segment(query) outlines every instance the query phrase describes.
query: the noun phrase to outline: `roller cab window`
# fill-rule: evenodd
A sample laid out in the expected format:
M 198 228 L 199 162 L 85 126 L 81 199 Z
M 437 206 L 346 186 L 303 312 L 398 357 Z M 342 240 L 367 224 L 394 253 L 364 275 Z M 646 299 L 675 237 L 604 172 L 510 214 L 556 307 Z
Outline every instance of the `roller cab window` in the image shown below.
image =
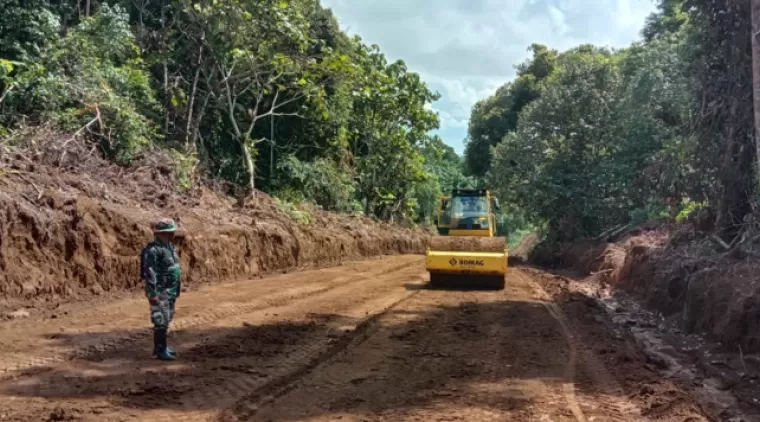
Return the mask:
M 489 220 L 488 216 L 489 212 L 488 201 L 487 197 L 477 196 L 459 196 L 451 199 L 451 214 L 456 223 L 457 228 L 485 229 L 489 228 Z

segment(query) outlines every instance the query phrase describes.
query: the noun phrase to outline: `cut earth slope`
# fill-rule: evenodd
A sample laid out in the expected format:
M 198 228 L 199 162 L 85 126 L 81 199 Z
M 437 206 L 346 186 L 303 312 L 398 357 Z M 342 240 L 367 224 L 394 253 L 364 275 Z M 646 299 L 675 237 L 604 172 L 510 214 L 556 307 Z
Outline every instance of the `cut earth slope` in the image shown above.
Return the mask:
M 65 141 L 50 141 L 38 150 L 10 153 L 6 149 L 0 158 L 0 309 L 11 310 L 34 301 L 57 302 L 141 289 L 138 273 L 139 250 L 151 239 L 150 223 L 163 216 L 177 218 L 185 235 L 179 243 L 184 285 L 191 289 L 202 284 L 242 278 L 250 278 L 297 268 L 336 265 L 345 260 L 385 255 L 424 253 L 430 234 L 422 229 L 409 229 L 357 216 L 339 215 L 313 209 L 308 223 L 297 223 L 265 194 L 259 191 L 253 203 L 242 209 L 217 189 L 198 187 L 181 193 L 173 168 L 157 159 L 139 161 L 132 167 L 116 166 L 75 145 L 63 147 Z

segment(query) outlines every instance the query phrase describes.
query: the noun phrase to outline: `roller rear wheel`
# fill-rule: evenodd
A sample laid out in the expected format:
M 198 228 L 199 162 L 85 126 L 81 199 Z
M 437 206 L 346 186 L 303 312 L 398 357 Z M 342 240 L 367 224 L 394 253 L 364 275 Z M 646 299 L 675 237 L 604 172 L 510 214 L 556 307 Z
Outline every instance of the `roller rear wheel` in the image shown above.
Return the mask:
M 467 289 L 474 289 L 503 290 L 505 287 L 505 277 L 500 275 L 449 274 L 437 273 L 430 273 L 430 287 L 438 289 L 447 288 L 460 290 Z

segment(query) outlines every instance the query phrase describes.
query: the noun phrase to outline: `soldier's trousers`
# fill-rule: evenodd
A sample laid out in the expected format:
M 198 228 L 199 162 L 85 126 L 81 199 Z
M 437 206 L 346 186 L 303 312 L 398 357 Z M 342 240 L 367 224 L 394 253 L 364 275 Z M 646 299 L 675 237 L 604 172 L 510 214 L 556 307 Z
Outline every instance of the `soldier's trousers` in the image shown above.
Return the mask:
M 154 327 L 154 330 L 168 330 L 170 324 L 174 315 L 176 298 L 159 298 L 158 304 L 150 304 L 150 313 L 151 321 Z

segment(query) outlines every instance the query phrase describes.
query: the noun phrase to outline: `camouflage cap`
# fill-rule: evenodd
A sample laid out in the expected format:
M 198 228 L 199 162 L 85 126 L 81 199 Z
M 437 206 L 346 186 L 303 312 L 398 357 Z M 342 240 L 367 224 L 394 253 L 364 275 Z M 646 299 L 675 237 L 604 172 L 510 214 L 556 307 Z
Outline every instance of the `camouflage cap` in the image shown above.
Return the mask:
M 167 232 L 174 232 L 178 229 L 177 225 L 173 219 L 165 218 L 158 221 L 154 226 L 154 233 Z

